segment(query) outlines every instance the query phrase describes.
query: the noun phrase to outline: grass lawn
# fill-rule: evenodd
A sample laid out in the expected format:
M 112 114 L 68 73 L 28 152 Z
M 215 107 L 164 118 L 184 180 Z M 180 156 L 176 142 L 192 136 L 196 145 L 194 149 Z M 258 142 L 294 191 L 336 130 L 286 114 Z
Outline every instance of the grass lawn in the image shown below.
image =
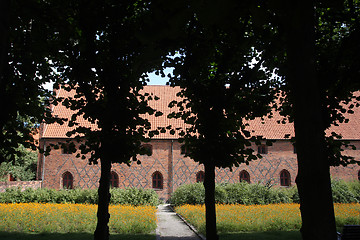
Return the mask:
M 273 232 L 252 232 L 238 233 L 234 233 L 220 234 L 220 240 L 301 240 L 301 235 L 299 231 L 275 231 Z
M 27 233 L 5 232 L 0 232 L 0 239 L 3 240 L 50 240 L 48 239 L 55 240 L 88 240 L 93 239 L 93 233 L 36 233 Z M 134 235 L 126 234 L 111 234 L 110 240 L 118 240 L 122 239 L 131 240 L 155 240 L 156 236 L 153 234 L 132 234 Z

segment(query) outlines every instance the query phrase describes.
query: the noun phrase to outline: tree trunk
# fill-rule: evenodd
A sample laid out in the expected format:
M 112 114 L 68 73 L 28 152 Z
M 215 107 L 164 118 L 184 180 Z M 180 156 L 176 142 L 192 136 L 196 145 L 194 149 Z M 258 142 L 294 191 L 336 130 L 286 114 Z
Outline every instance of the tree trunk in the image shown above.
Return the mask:
M 109 230 L 108 223 L 110 218 L 109 209 L 109 204 L 111 196 L 109 191 L 110 187 L 111 162 L 110 159 L 102 158 L 101 161 L 101 173 L 98 191 L 98 195 L 99 199 L 98 201 L 97 224 L 96 229 L 94 233 L 94 240 L 109 240 Z
M 204 165 L 205 169 L 205 177 L 204 181 L 205 193 L 205 197 L 206 219 L 206 239 L 209 240 L 218 240 L 219 238 L 217 234 L 216 219 L 215 197 L 215 166 L 214 164 L 210 162 L 206 162 Z
M 314 7 L 312 1 L 297 0 L 295 4 L 291 1 L 291 6 L 288 10 L 289 15 L 287 20 L 289 33 L 287 46 L 288 54 L 288 64 L 289 72 L 287 77 L 290 87 L 290 94 L 289 96 L 294 108 L 294 121 L 298 166 L 298 174 L 296 180 L 300 198 L 300 206 L 302 222 L 301 233 L 304 240 L 336 240 L 336 229 L 330 179 L 330 169 L 326 151 L 324 127 L 322 119 L 321 108 L 322 110 L 321 97 L 323 96 L 316 72 L 315 57 Z

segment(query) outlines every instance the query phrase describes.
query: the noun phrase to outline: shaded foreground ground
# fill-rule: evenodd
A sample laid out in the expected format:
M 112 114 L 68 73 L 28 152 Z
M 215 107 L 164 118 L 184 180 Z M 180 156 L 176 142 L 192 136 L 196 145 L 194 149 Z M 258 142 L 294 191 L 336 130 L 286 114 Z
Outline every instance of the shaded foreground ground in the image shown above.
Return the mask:
M 55 240 L 89 240 L 93 239 L 93 234 L 91 233 L 40 233 L 35 234 L 29 233 L 24 233 L 4 232 L 0 232 L 0 239 L 3 240 L 50 240 L 48 239 Z M 122 234 L 113 234 L 110 236 L 110 240 L 118 240 L 122 239 L 131 240 L 155 240 L 156 238 L 155 234 L 136 234 L 132 235 Z
M 86 240 L 93 239 L 93 235 L 90 233 L 43 233 L 39 234 L 23 233 L 0 232 L 0 240 L 49 240 L 47 239 L 55 240 Z M 278 240 L 300 240 L 301 238 L 299 231 L 282 231 L 280 232 L 264 232 L 244 233 L 222 234 L 220 236 L 220 240 Z M 122 239 L 131 240 L 155 240 L 157 236 L 149 234 L 130 235 L 122 234 L 112 234 L 109 240 L 118 240 Z
M 238 233 L 224 234 L 220 234 L 220 240 L 240 240 L 238 239 L 245 240 L 301 240 L 301 235 L 299 231 L 277 231 L 273 232 L 258 232 Z

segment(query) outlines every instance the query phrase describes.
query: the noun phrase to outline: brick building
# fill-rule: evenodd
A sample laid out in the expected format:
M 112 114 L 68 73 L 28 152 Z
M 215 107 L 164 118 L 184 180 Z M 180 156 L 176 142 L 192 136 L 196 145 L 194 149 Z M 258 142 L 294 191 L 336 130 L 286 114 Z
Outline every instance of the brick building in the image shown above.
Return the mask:
M 198 182 L 203 180 L 204 175 L 203 166 L 184 156 L 181 150 L 181 145 L 177 140 L 179 135 L 171 135 L 167 132 L 156 136 L 148 143 L 152 150 L 152 156 L 139 156 L 141 166 L 135 163 L 130 166 L 118 164 L 112 164 L 111 186 L 120 188 L 131 187 L 154 188 L 162 199 L 168 199 L 171 193 L 182 184 Z M 288 134 L 294 136 L 293 125 L 289 123 L 283 124 L 278 124 L 279 114 L 275 113 L 273 118 L 264 120 L 258 119 L 249 122 L 249 129 L 253 135 L 260 135 L 267 139 L 277 140 L 270 146 L 253 146 L 256 151 L 262 153 L 263 158 L 252 162 L 248 165 L 242 164 L 231 172 L 227 169 L 217 169 L 216 176 L 216 181 L 234 183 L 243 180 L 253 183 L 266 182 L 281 186 L 288 186 L 294 184 L 297 171 L 297 166 L 295 150 L 291 142 L 284 136 Z M 42 187 L 59 189 L 64 188 L 97 188 L 100 175 L 100 167 L 96 165 L 89 165 L 87 159 L 83 160 L 74 156 L 77 154 L 68 154 L 62 149 L 53 149 L 49 156 L 39 155 L 37 178 L 42 181 Z M 167 86 L 146 86 L 145 91 L 160 97 L 160 101 L 150 101 L 151 106 L 163 112 L 163 116 L 157 117 L 152 116 L 148 117 L 153 127 L 162 126 L 185 127 L 183 121 L 176 119 L 166 119 L 167 114 L 171 111 L 168 107 L 169 102 L 177 98 L 176 94 L 180 89 Z M 356 110 L 355 114 L 349 115 L 349 123 L 334 127 L 329 131 L 335 131 L 360 149 L 360 110 Z M 45 124 L 40 135 L 40 145 L 43 149 L 53 143 L 64 142 L 68 139 L 65 134 L 71 129 L 65 124 L 61 126 L 57 124 Z M 345 167 L 331 168 L 332 177 L 348 180 L 359 179 L 360 167 L 356 165 Z M 61 117 L 70 117 L 72 112 L 60 104 L 52 109 L 54 114 Z M 75 93 L 61 89 L 56 91 L 58 96 L 63 97 L 71 96 Z M 360 150 L 353 150 L 347 149 L 345 153 L 360 159 Z M 80 124 L 97 128 L 80 118 Z

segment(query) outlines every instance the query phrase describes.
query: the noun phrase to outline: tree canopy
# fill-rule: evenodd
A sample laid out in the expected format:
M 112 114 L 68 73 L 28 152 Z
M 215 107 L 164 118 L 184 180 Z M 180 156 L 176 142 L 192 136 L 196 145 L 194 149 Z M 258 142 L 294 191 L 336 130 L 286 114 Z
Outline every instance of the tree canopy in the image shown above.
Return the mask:
M 109 176 L 112 162 L 130 163 L 138 153 L 147 153 L 140 143 L 148 140 L 145 134 L 154 135 L 143 114 L 161 114 L 147 105 L 147 101 L 154 96 L 142 94 L 142 88 L 147 82 L 146 73 L 155 70 L 161 71 L 164 66 L 176 67 L 170 85 L 180 85 L 183 89 L 180 94 L 185 100 L 176 104 L 183 111 L 170 117 L 180 117 L 191 126 L 183 133 L 185 144 L 190 150 L 188 155 L 206 167 L 205 181 L 212 190 L 215 167 L 231 167 L 258 158 L 249 147 L 252 140 L 259 144 L 260 139 L 250 137 L 243 119 L 266 115 L 279 85 L 286 97 L 279 108 L 295 125 L 299 170 L 297 181 L 300 194 L 304 239 L 334 239 L 335 232 L 330 189 L 329 166 L 354 163 L 354 159 L 342 155 L 340 137 L 335 133 L 326 138 L 325 131 L 330 125 L 348 121 L 343 114 L 360 105 L 351 93 L 359 89 L 360 59 L 359 1 L 298 1 L 287 3 L 280 1 L 171 1 L 114 1 L 85 0 L 77 1 L 1 1 L 0 14 L 2 20 L 0 42 L 0 102 L 3 116 L 0 120 L 0 149 L 3 159 L 14 159 L 20 145 L 29 146 L 33 144 L 30 133 L 35 125 L 49 116 L 50 111 L 46 107 L 51 99 L 54 105 L 60 102 L 76 112 L 67 124 L 75 126 L 79 115 L 100 127 L 94 131 L 88 128 L 79 127 L 68 135 L 80 141 L 82 154 L 91 153 L 90 162 L 96 164 L 100 158 L 102 172 L 99 191 L 99 222 L 95 239 L 108 239 L 108 228 Z M 51 79 L 56 81 L 55 86 L 65 84 L 67 89 L 75 89 L 77 94 L 73 99 L 53 99 L 41 85 Z M 316 172 L 320 180 L 315 184 L 307 180 Z M 271 81 L 272 69 L 282 78 Z M 180 53 L 173 58 L 167 59 L 166 55 Z M 314 222 L 322 225 L 314 230 Z M 312 146 L 307 146 L 310 137 Z M 215 219 L 213 208 L 211 218 Z M 211 194 L 206 198 L 214 199 Z M 323 221 L 324 216 L 330 220 Z
M 35 149 L 36 146 L 33 138 L 34 130 L 44 118 L 50 118 L 50 112 L 47 107 L 51 93 L 43 88 L 43 84 L 50 81 L 54 75 L 49 63 L 46 58 L 49 54 L 48 29 L 47 24 L 43 17 L 43 6 L 37 1 L 14 1 L 6 0 L 1 2 L 0 11 L 1 18 L 0 51 L 0 106 L 1 110 L 0 127 L 0 162 L 7 161 L 15 161 L 16 156 L 20 156 L 23 152 L 18 150 L 23 146 Z
M 77 94 L 72 98 L 57 100 L 75 112 L 68 124 L 76 128 L 67 135 L 80 142 L 80 152 L 77 156 L 90 154 L 89 163 L 94 164 L 101 163 L 101 173 L 99 189 L 98 222 L 94 235 L 96 239 L 109 239 L 108 223 L 109 219 L 108 206 L 110 198 L 109 187 L 110 172 L 112 163 L 123 163 L 130 165 L 133 160 L 140 163 L 137 158 L 137 154 L 146 154 L 148 150 L 143 145 L 152 135 L 159 133 L 151 128 L 150 123 L 144 116 L 154 114 L 158 116 L 163 114 L 149 107 L 148 101 L 157 97 L 143 91 L 143 86 L 148 82 L 146 73 L 156 69 L 162 69 L 162 57 L 167 55 L 169 50 L 157 41 L 157 37 L 146 35 L 151 31 L 162 36 L 164 29 L 157 30 L 154 25 L 149 24 L 149 19 L 157 20 L 158 17 L 151 15 L 153 6 L 149 1 L 77 1 L 66 5 L 62 3 L 58 6 L 60 10 L 59 19 L 53 20 L 56 38 L 60 48 L 53 57 L 61 77 L 56 83 L 68 90 L 75 89 Z M 93 129 L 78 125 L 77 118 L 82 117 L 86 120 L 96 124 L 98 128 Z

